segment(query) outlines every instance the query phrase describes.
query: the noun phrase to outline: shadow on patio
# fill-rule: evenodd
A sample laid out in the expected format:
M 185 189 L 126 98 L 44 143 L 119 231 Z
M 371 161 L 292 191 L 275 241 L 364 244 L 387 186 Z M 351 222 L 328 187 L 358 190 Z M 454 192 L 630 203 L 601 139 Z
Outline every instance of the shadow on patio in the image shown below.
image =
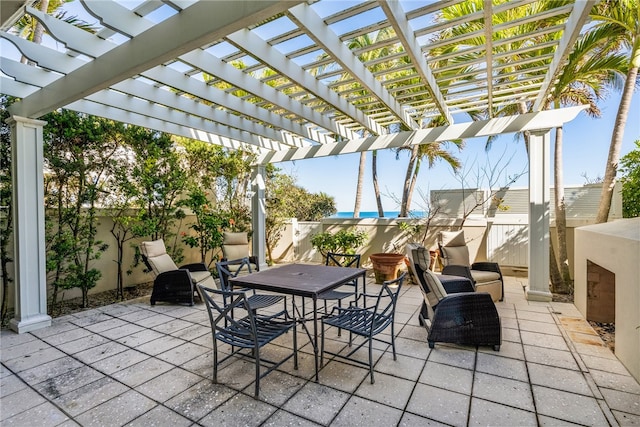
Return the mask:
M 107 425 L 236 426 L 327 425 L 337 426 L 490 425 L 640 425 L 640 385 L 614 356 L 572 304 L 527 302 L 522 288 L 527 279 L 508 277 L 505 285 L 506 299 L 497 305 L 502 321 L 503 342 L 499 353 L 486 346 L 478 348 L 439 344 L 431 351 L 426 344 L 426 330 L 419 326 L 417 316 L 422 299 L 418 286 L 408 285 L 403 289 L 396 316 L 398 361 L 393 361 L 390 348 L 378 346 L 376 353 L 376 383 L 370 384 L 367 369 L 331 359 L 320 372 L 320 383 L 313 382 L 313 352 L 306 336 L 299 330 L 300 360 L 297 372 L 291 361 L 261 380 L 261 400 L 252 399 L 254 372 L 252 362 L 233 358 L 220 371 L 221 384 L 212 384 L 212 340 L 206 311 L 202 303 L 192 307 L 165 305 L 149 306 L 148 299 L 113 305 L 55 319 L 52 327 L 20 335 L 3 329 L 1 337 L 1 422 L 3 426 Z M 346 337 L 338 338 L 331 329 L 329 345 L 334 350 L 344 346 Z M 285 349 L 274 345 L 262 350 L 273 353 Z M 284 336 L 277 343 L 286 347 L 292 337 Z

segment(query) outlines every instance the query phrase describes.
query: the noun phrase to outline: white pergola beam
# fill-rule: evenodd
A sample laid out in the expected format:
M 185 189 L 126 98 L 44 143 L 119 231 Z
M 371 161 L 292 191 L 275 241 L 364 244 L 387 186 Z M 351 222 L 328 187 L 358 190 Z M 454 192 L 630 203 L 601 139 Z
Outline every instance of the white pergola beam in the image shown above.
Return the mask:
M 446 101 L 437 83 L 432 71 L 427 64 L 427 60 L 423 54 L 421 48 L 416 41 L 414 34 L 409 31 L 411 27 L 401 6 L 400 2 L 394 1 L 379 0 L 379 4 L 393 27 L 400 42 L 403 46 L 406 54 L 410 57 L 416 71 L 424 82 L 429 91 L 431 96 L 442 115 L 446 119 L 449 124 L 453 124 L 454 120 L 446 104 Z
M 565 29 L 547 72 L 541 88 L 532 107 L 532 111 L 539 111 L 545 107 L 546 100 L 554 86 L 556 77 L 564 65 L 567 58 L 573 49 L 583 27 L 589 18 L 589 14 L 593 6 L 597 4 L 600 0 L 584 0 L 580 1 L 576 1 L 565 26 Z
M 263 164 L 297 160 L 389 148 L 394 148 L 434 142 L 492 136 L 502 134 L 553 128 L 558 127 L 572 120 L 588 106 L 572 107 L 491 119 L 398 133 L 335 143 L 263 154 L 256 159 L 256 163 Z
M 26 117 L 38 117 L 140 73 L 148 69 L 173 59 L 216 39 L 282 12 L 292 5 L 292 1 L 277 0 L 235 2 L 233 7 L 221 7 L 215 2 L 205 1 L 199 2 L 158 24 L 131 40 L 98 57 L 51 84 L 46 91 L 39 91 L 12 105 L 10 110 L 13 114 Z
M 420 126 L 404 111 L 400 105 L 362 63 L 324 22 L 320 16 L 307 4 L 302 4 L 289 9 L 288 16 L 301 27 L 305 28 L 307 35 L 311 38 L 328 53 L 340 64 L 344 71 L 349 73 L 354 78 L 368 91 L 377 98 L 406 125 L 412 129 L 416 129 Z
M 260 59 L 270 67 L 297 84 L 308 92 L 323 100 L 344 115 L 359 123 L 373 134 L 378 135 L 384 133 L 378 124 L 326 86 L 320 83 L 309 73 L 305 71 L 284 55 L 247 29 L 228 35 L 227 39 L 233 43 L 239 48 Z

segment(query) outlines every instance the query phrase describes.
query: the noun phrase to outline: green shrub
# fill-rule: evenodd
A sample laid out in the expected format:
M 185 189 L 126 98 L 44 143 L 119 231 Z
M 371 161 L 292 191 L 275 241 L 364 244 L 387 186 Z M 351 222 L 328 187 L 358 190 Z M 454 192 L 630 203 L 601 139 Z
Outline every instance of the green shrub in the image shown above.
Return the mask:
M 340 230 L 334 234 L 327 232 L 318 233 L 311 236 L 311 243 L 322 255 L 325 259 L 328 252 L 333 252 L 351 254 L 355 253 L 358 248 L 364 245 L 368 238 L 367 232 L 363 230 Z

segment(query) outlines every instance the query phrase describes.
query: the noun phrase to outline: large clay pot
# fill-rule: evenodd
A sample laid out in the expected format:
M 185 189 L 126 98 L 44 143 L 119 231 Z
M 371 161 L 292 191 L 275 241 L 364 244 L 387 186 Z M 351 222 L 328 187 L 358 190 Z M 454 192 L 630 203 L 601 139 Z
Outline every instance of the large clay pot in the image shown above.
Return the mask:
M 375 282 L 380 284 L 384 281 L 396 279 L 402 265 L 403 265 L 405 257 L 403 254 L 387 253 L 377 253 L 370 255 L 369 259 L 372 261 L 375 278 Z

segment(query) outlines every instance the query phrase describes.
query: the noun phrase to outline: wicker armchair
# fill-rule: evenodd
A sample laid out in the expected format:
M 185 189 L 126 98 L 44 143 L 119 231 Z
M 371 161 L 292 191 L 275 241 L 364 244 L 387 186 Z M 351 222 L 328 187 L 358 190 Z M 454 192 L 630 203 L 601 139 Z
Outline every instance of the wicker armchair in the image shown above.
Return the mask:
M 154 305 L 158 301 L 180 303 L 194 304 L 194 296 L 198 296 L 195 286 L 199 284 L 210 287 L 216 287 L 215 282 L 211 274 L 204 264 L 200 263 L 189 264 L 178 267 L 167 253 L 164 241 L 160 240 L 142 242 L 140 246 L 143 261 L 147 267 L 155 276 L 153 289 L 149 304 Z
M 434 348 L 436 342 L 444 342 L 471 345 L 485 345 L 492 346 L 495 351 L 499 351 L 501 343 L 501 322 L 496 308 L 490 294 L 483 292 L 467 292 L 448 294 L 436 274 L 428 269 L 420 272 L 420 285 L 429 313 L 429 318 L 425 318 L 421 312 L 420 320 L 428 332 L 427 342 L 430 348 Z
M 493 301 L 502 301 L 504 297 L 504 286 L 502 274 L 499 265 L 493 262 L 480 262 L 470 263 L 469 251 L 465 239 L 463 230 L 450 232 L 444 231 L 438 233 L 438 244 L 440 252 L 444 265 L 442 274 L 469 277 L 473 282 L 477 291 L 491 294 Z

